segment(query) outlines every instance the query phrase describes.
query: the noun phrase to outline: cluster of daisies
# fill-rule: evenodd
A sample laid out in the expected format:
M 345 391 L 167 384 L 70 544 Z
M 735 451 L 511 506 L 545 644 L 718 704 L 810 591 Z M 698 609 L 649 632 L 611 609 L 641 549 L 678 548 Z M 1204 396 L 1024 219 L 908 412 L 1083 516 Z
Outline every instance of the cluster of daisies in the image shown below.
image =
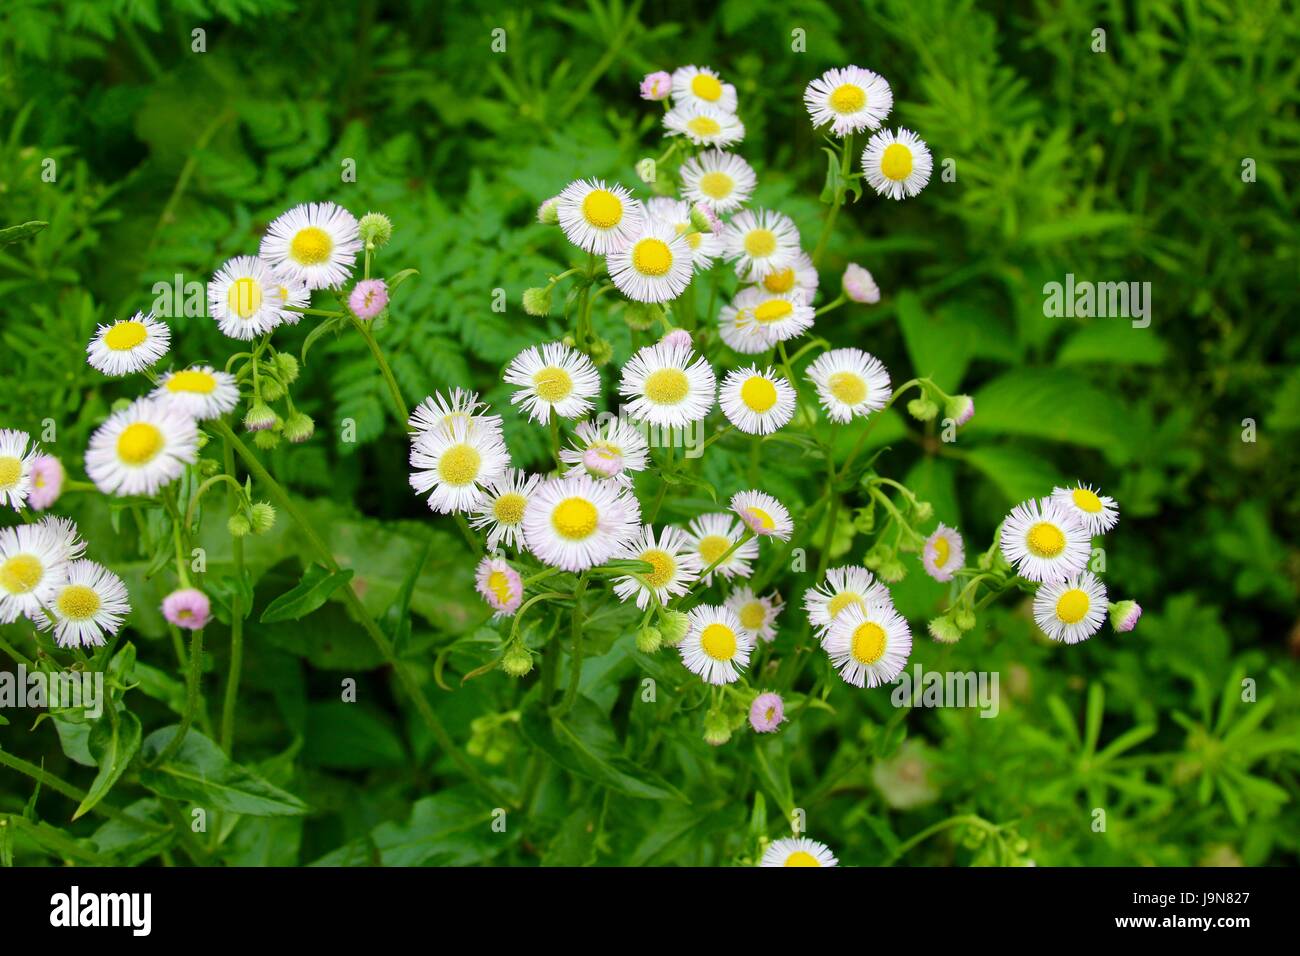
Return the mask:
M 391 222 L 375 212 L 358 221 L 350 212 L 330 202 L 296 206 L 270 223 L 256 256 L 235 256 L 218 269 L 207 286 L 208 315 L 226 337 L 256 345 L 232 358 L 248 360 L 237 373 L 201 364 L 156 373 L 153 368 L 171 349 L 171 329 L 150 312 L 97 327 L 87 347 L 87 364 L 111 378 L 141 373 L 152 383 L 151 391 L 115 410 L 91 435 L 84 457 L 86 473 L 95 487 L 107 495 L 154 498 L 195 464 L 206 438 L 200 424 L 230 414 L 244 397 L 250 404 L 243 423 L 260 447 L 272 447 L 264 438 L 304 441 L 314 432 L 310 418 L 294 409 L 287 390 L 299 371 L 293 356 L 270 349 L 267 336 L 280 325 L 298 323 L 317 289 L 334 290 L 358 320 L 374 319 L 387 307 L 388 291 L 383 280 L 359 280 L 342 296 L 360 251 L 382 245 L 391 233 Z M 112 572 L 79 557 L 84 547 L 68 519 L 53 518 L 0 531 L 0 623 L 25 615 L 41 626 L 53 626 L 60 645 L 102 645 L 105 633 L 116 633 L 128 609 L 126 588 Z M 23 514 L 50 508 L 65 488 L 65 470 L 57 457 L 42 452 L 26 432 L 3 429 L 0 433 L 0 501 Z M 167 621 L 195 631 L 210 620 L 210 602 L 202 592 L 186 585 L 168 595 L 161 608 Z M 268 505 L 244 501 L 247 513 L 230 516 L 231 533 L 266 530 L 274 519 Z M 288 404 L 288 417 L 279 416 L 268 403 L 283 399 Z

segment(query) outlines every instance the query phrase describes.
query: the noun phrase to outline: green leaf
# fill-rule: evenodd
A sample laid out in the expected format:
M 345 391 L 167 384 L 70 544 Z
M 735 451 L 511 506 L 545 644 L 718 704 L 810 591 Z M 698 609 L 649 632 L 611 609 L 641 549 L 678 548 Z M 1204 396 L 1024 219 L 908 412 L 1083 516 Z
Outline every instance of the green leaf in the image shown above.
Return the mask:
M 968 449 L 962 460 L 986 476 L 1003 494 L 1009 503 L 1018 503 L 1032 497 L 1038 497 L 1050 492 L 1053 487 L 1063 484 L 1065 480 L 1052 462 L 1027 450 L 1009 446 L 990 446 Z
M 48 226 L 48 222 L 34 220 L 20 224 L 0 229 L 0 246 L 22 241 L 34 235 Z
M 350 568 L 331 572 L 319 564 L 312 564 L 307 567 L 299 584 L 272 601 L 263 612 L 259 620 L 263 623 L 273 623 L 291 620 L 298 620 L 320 607 L 337 590 L 351 580 L 353 572 Z
M 942 312 L 929 313 L 924 308 L 918 296 L 910 291 L 904 291 L 897 298 L 897 314 L 915 376 L 932 378 L 938 386 L 948 392 L 958 392 L 974 349 L 974 330 L 969 322 L 947 318 Z
M 141 747 L 142 731 L 140 720 L 131 711 L 123 710 L 118 713 L 107 712 L 96 722 L 89 735 L 89 749 L 96 758 L 99 770 L 83 801 L 79 805 L 72 819 L 76 820 L 92 809 L 107 795 L 123 774 Z
M 434 865 L 456 866 L 483 863 L 509 845 L 510 834 L 519 832 L 517 827 L 508 825 L 504 835 L 493 831 L 492 824 L 499 814 L 472 788 L 456 788 L 415 801 L 407 823 L 385 822 L 376 827 L 367 836 L 337 849 L 314 862 L 312 866 L 371 866 L 404 867 Z
M 140 772 L 140 783 L 160 796 L 208 808 L 213 808 L 251 816 L 279 816 L 304 814 L 308 808 L 299 798 L 271 784 L 258 774 L 231 761 L 211 739 L 191 728 L 178 750 L 167 762 L 158 766 L 148 766 Z M 146 764 L 156 758 L 167 746 L 180 727 L 173 725 L 156 730 L 144 741 L 142 752 Z
M 1127 365 L 1159 365 L 1164 362 L 1168 351 L 1165 344 L 1152 328 L 1134 328 L 1129 319 L 1098 319 L 1079 329 L 1065 342 L 1057 356 L 1057 365 L 1088 364 Z

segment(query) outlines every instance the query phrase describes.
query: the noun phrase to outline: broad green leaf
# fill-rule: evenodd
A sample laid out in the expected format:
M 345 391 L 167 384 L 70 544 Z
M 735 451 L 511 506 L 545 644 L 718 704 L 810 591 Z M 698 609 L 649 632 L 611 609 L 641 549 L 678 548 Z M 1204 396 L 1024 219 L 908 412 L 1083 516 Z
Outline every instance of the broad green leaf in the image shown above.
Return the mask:
M 365 769 L 379 767 L 402 767 L 408 758 L 405 746 L 390 724 L 377 712 L 359 703 L 350 703 L 337 700 L 310 704 L 307 710 L 307 730 L 302 754 L 304 762 L 317 766 L 338 769 Z
M 194 729 L 189 731 L 179 749 L 166 763 L 156 766 L 149 765 L 167 746 L 179 727 L 175 725 L 156 730 L 143 742 L 142 753 L 146 765 L 140 774 L 140 783 L 160 796 L 211 809 L 218 809 L 251 816 L 275 816 L 304 814 L 308 808 L 300 799 L 270 783 L 256 773 L 231 761 L 214 742 Z
M 946 318 L 943 313 L 927 311 L 918 296 L 910 291 L 904 291 L 897 298 L 897 315 L 915 377 L 931 377 L 939 387 L 950 393 L 958 391 L 970 360 L 974 345 L 974 331 L 969 323 Z
M 1009 504 L 1015 504 L 1032 497 L 1040 497 L 1051 492 L 1052 488 L 1065 483 L 1064 478 L 1052 462 L 1028 450 L 1011 446 L 988 446 L 969 449 L 964 454 L 963 461 L 987 477 L 1003 494 Z
M 1066 340 L 1057 356 L 1057 364 L 1062 365 L 1093 364 L 1113 365 L 1159 365 L 1165 360 L 1168 348 L 1152 327 L 1134 328 L 1129 319 L 1097 319 L 1079 329 Z
M 332 572 L 320 565 L 313 563 L 307 567 L 299 584 L 270 603 L 259 618 L 262 623 L 273 623 L 292 620 L 298 620 L 319 608 L 339 588 L 348 584 L 354 574 L 350 568 Z
M 140 748 L 142 736 L 141 722 L 134 714 L 124 709 L 117 713 L 105 713 L 94 725 L 89 736 L 89 749 L 96 758 L 99 770 L 85 797 L 71 819 L 76 820 L 93 808 L 106 796 L 123 774 Z
M 435 865 L 458 866 L 483 863 L 508 846 L 518 827 L 507 824 L 505 833 L 493 832 L 492 825 L 500 814 L 477 793 L 468 787 L 443 791 L 416 801 L 406 822 L 388 822 L 380 824 L 369 834 L 327 854 L 314 862 L 313 866 L 380 866 L 399 867 Z
M 48 226 L 48 222 L 34 220 L 0 229 L 0 246 L 22 241 L 34 235 Z

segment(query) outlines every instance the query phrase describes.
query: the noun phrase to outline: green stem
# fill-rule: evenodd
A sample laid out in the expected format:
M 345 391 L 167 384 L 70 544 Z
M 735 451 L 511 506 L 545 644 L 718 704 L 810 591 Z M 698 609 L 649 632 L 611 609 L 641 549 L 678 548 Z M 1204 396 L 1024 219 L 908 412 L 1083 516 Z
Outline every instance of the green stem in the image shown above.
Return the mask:
M 588 577 L 585 571 L 580 577 L 573 596 L 574 600 L 571 623 L 571 660 L 570 679 L 563 698 L 560 704 L 553 713 L 554 717 L 559 718 L 567 714 L 577 697 L 583 659 L 582 631 L 583 615 L 583 597 L 587 587 Z
M 483 547 L 469 526 L 462 513 L 454 512 L 454 518 L 463 535 L 476 557 L 482 557 L 484 553 Z
M 155 760 L 154 764 L 163 764 L 179 750 L 193 723 L 198 707 L 202 666 L 203 628 L 197 628 L 192 633 L 189 654 L 189 669 L 187 681 L 187 695 L 186 708 L 179 727 L 167 745 Z
M 229 667 L 223 704 L 220 735 L 221 748 L 228 754 L 232 754 L 234 721 L 242 669 L 243 643 L 243 623 L 242 594 L 244 582 L 244 543 L 242 538 L 235 537 L 232 544 L 236 583 L 231 595 L 231 639 Z M 242 498 L 243 490 L 236 478 L 233 447 L 229 441 L 223 441 L 224 475 L 230 482 L 227 496 L 228 506 L 232 515 L 237 505 L 237 496 Z
M 440 719 L 432 708 L 420 685 L 396 656 L 393 646 L 368 613 L 356 592 L 354 582 L 349 582 L 341 592 L 349 610 L 367 633 L 409 697 L 439 746 L 473 784 L 498 806 L 504 806 L 506 802 L 497 790 L 456 746 Z M 307 542 L 322 564 L 332 571 L 341 570 L 333 554 L 295 502 L 223 420 L 218 419 L 213 424 L 217 431 L 229 441 L 255 479 L 300 528 Z
M 822 231 L 812 256 L 812 261 L 815 268 L 819 264 L 833 230 L 834 226 L 844 199 L 845 190 L 842 185 L 837 190 L 830 210 L 824 223 Z M 849 133 L 844 139 L 841 149 L 841 175 L 842 181 L 847 182 L 851 158 L 853 134 Z
M 893 863 L 925 840 L 945 830 L 964 825 L 984 829 L 991 835 L 996 834 L 1001 828 L 974 814 L 963 814 L 954 816 L 931 826 L 898 845 L 885 862 L 887 866 Z
M 392 371 L 379 346 L 368 323 L 363 322 L 354 315 L 349 314 L 350 321 L 364 339 L 379 367 L 382 375 L 387 385 L 394 408 L 397 412 L 399 424 L 405 426 L 409 417 L 408 409 Z

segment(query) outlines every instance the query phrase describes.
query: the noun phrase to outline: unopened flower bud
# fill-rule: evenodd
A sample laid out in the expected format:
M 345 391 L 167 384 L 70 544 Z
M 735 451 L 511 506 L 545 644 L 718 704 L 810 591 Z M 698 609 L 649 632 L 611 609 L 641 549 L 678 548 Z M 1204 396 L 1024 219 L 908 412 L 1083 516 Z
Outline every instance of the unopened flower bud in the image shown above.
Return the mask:
M 237 538 L 242 538 L 248 535 L 251 530 L 251 525 L 248 519 L 241 513 L 237 513 L 230 516 L 227 522 L 227 529 L 231 536 Z
M 689 620 L 686 614 L 678 611 L 665 611 L 660 616 L 659 627 L 664 645 L 674 646 L 680 643 L 685 637 L 689 629 Z
M 930 634 L 937 642 L 948 644 L 956 643 L 961 639 L 962 633 L 956 624 L 947 616 L 942 616 L 929 621 L 928 628 Z
M 269 451 L 274 449 L 280 445 L 281 441 L 280 435 L 276 431 L 267 430 L 256 432 L 253 437 L 254 444 L 259 450 Z
M 381 314 L 388 305 L 389 297 L 387 284 L 382 279 L 366 279 L 357 283 L 350 294 L 348 300 L 349 309 L 357 318 L 366 321 L 371 320 Z
M 212 477 L 222 470 L 222 465 L 213 459 L 207 458 L 201 458 L 198 463 L 198 467 L 200 475 L 205 478 Z
M 359 235 L 363 242 L 372 250 L 382 247 L 391 239 L 393 228 L 391 220 L 382 213 L 369 212 L 360 219 L 358 226 Z
M 671 75 L 664 71 L 656 71 L 645 76 L 640 85 L 640 94 L 642 99 L 650 101 L 661 101 L 665 99 L 671 94 L 672 86 Z
M 692 347 L 693 342 L 691 334 L 687 330 L 679 328 L 674 328 L 665 334 L 661 340 L 661 344 L 676 347 Z
M 537 221 L 544 225 L 555 225 L 559 223 L 558 214 L 558 197 L 552 197 L 542 202 L 539 206 L 537 212 Z
M 931 519 L 934 514 L 933 506 L 930 502 L 922 500 L 916 500 L 913 505 L 914 514 L 918 521 L 925 522 Z
M 629 301 L 624 309 L 623 315 L 625 323 L 632 329 L 642 331 L 652 328 L 662 313 L 659 307 L 653 304 Z
M 905 565 L 895 557 L 883 562 L 877 570 L 877 575 L 883 581 L 888 584 L 894 584 L 899 582 L 905 578 L 907 572 Z
M 264 377 L 260 383 L 260 393 L 263 400 L 267 402 L 274 402 L 283 398 L 286 391 L 285 387 L 277 380 L 269 377 Z
M 701 232 L 706 232 L 715 235 L 720 235 L 723 229 L 723 224 L 711 205 L 704 203 L 694 203 L 690 212 L 690 222 L 695 229 Z
M 275 428 L 279 423 L 279 417 L 265 402 L 256 401 L 249 408 L 244 419 L 244 426 L 247 431 L 258 432 Z
M 532 654 L 522 645 L 515 643 L 508 648 L 503 657 L 501 664 L 502 669 L 510 676 L 520 678 L 528 674 L 533 668 Z
M 869 271 L 853 262 L 846 267 L 842 277 L 842 286 L 845 296 L 853 302 L 865 304 L 873 304 L 879 302 L 881 294 L 877 284 Z
M 952 612 L 952 619 L 955 625 L 962 631 L 969 631 L 976 625 L 976 617 L 973 610 L 969 607 L 965 606 L 961 606 Z
M 598 367 L 602 367 L 608 364 L 613 358 L 613 347 L 611 343 L 606 340 L 598 338 L 589 344 L 589 355 L 594 365 Z
M 250 512 L 250 522 L 252 530 L 255 534 L 264 534 L 273 528 L 276 518 L 276 511 L 269 503 L 259 502 L 252 505 Z
M 961 427 L 970 421 L 976 412 L 973 400 L 969 395 L 956 395 L 950 397 L 945 404 L 945 417 L 952 419 L 956 426 Z
M 709 711 L 705 718 L 704 729 L 704 740 L 712 746 L 720 746 L 728 742 L 732 735 L 730 725 L 724 713 L 716 709 Z
M 300 370 L 299 362 L 292 354 L 285 352 L 277 352 L 274 359 L 275 368 L 282 381 L 287 384 L 291 384 L 298 378 Z
M 1135 628 L 1142 613 L 1142 608 L 1136 601 L 1124 600 L 1109 604 L 1109 616 L 1113 629 L 1118 633 L 1130 632 Z
M 662 644 L 662 634 L 658 627 L 646 626 L 639 630 L 636 641 L 637 649 L 644 654 L 652 654 L 658 651 Z
M 549 287 L 532 287 L 524 290 L 522 302 L 525 313 L 531 316 L 539 317 L 548 315 L 551 304 L 551 291 Z
M 933 420 L 938 414 L 939 410 L 938 405 L 927 397 L 921 397 L 909 401 L 907 405 L 908 412 L 919 421 L 926 422 Z
M 283 422 L 282 433 L 284 438 L 293 443 L 302 443 L 311 438 L 314 433 L 314 422 L 311 417 L 300 411 L 295 411 Z

